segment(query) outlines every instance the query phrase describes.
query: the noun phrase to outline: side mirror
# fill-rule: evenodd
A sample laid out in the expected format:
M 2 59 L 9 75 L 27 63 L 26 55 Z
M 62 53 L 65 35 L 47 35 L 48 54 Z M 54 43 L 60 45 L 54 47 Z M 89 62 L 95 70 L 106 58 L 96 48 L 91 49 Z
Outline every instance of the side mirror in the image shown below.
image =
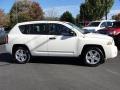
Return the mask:
M 72 31 L 68 32 L 63 32 L 62 35 L 65 36 L 76 36 L 76 34 Z
M 106 26 L 102 25 L 99 27 L 106 28 L 104 27 Z
M 70 34 L 68 33 L 62 33 L 63 36 L 70 36 Z

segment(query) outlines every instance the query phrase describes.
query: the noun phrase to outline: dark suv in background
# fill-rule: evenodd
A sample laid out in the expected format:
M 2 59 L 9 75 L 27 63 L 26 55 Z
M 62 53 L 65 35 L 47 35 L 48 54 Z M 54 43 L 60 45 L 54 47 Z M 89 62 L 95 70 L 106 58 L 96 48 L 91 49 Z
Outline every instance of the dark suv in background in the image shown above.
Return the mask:
M 112 25 L 114 26 L 103 29 L 97 31 L 97 33 L 104 34 L 111 36 L 114 38 L 116 45 L 120 46 L 120 21 L 116 21 L 112 23 L 114 24 Z

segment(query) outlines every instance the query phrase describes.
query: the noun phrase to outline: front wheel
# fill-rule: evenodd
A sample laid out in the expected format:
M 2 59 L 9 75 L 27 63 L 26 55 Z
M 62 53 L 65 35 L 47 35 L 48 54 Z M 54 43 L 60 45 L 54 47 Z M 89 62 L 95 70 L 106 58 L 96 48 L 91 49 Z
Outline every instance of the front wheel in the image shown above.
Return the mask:
M 104 57 L 103 53 L 99 48 L 95 47 L 90 47 L 85 50 L 83 55 L 84 63 L 89 66 L 97 66 L 103 62 L 104 62 Z
M 23 47 L 18 47 L 13 54 L 13 57 L 15 61 L 16 62 L 20 64 L 24 64 L 28 62 L 30 60 L 31 56 L 29 50 Z
M 115 41 L 117 46 L 120 48 L 120 35 L 118 35 L 116 40 Z

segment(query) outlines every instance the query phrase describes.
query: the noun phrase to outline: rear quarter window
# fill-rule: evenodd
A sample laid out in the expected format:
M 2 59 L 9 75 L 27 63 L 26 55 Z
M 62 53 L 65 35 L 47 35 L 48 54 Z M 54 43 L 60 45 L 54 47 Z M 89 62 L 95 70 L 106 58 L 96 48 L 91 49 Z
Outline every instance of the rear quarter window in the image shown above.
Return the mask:
M 29 26 L 31 25 L 21 25 L 20 27 L 19 25 L 20 32 L 21 30 L 21 33 L 25 34 L 29 34 L 29 31 L 31 27 Z

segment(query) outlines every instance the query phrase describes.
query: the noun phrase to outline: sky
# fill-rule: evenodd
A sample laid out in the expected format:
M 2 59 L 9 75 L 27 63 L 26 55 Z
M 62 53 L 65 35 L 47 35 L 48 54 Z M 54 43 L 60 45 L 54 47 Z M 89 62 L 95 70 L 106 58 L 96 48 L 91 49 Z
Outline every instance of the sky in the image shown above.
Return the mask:
M 62 14 L 62 13 L 66 11 L 70 11 L 73 15 L 75 17 L 78 13 L 79 15 L 79 8 L 81 3 L 84 3 L 85 0 L 33 0 L 39 2 L 40 5 L 46 14 L 46 17 L 49 13 L 49 11 L 55 11 L 53 12 L 57 13 L 58 16 Z M 16 0 L 0 0 L 0 8 L 4 10 L 6 14 L 7 13 L 10 11 L 10 10 L 12 6 L 15 1 Z M 115 2 L 111 10 L 110 9 L 110 13 L 108 15 L 109 19 L 112 15 L 119 13 L 120 11 L 120 0 L 115 0 Z

